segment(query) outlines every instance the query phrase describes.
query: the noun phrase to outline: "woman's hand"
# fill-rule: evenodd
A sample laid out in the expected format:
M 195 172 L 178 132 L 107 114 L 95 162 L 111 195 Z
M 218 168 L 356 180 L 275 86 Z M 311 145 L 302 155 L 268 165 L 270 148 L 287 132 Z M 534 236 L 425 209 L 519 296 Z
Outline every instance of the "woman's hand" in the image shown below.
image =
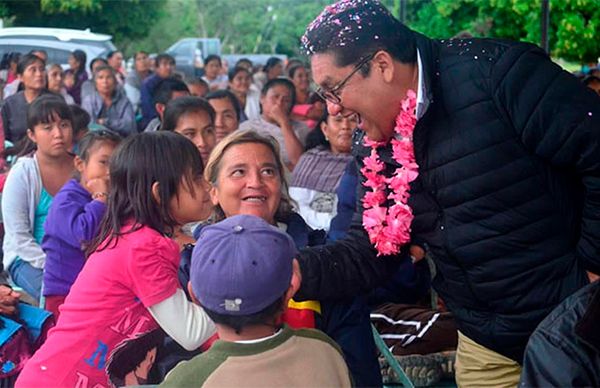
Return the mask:
M 19 301 L 20 294 L 16 292 L 11 288 L 5 285 L 0 285 L 0 314 L 3 314 L 9 316 L 15 315 L 17 312 L 17 305 Z
M 272 109 L 267 114 L 277 123 L 280 128 L 282 128 L 290 125 L 290 118 L 288 114 L 281 105 L 277 104 L 272 107 Z

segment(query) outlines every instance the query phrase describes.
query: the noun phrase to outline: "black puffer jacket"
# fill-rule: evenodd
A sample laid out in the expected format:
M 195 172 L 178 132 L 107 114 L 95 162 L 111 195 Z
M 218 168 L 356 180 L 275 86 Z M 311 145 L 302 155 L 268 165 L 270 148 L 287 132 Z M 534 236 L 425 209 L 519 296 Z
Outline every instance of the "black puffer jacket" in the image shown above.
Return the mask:
M 476 342 L 520 362 L 528 337 L 542 319 L 562 300 L 587 283 L 584 267 L 600 273 L 600 98 L 582 86 L 577 80 L 550 61 L 543 51 L 533 45 L 491 40 L 434 41 L 418 36 L 418 47 L 423 63 L 426 94 L 431 103 L 414 130 L 415 155 L 421 175 L 412 185 L 410 203 L 415 215 L 412 227 L 413 241 L 426 243 L 439 270 L 433 284 L 456 317 L 461 331 Z M 359 211 L 348 237 L 328 247 L 302 251 L 300 260 L 303 282 L 299 296 L 310 298 L 335 298 L 365 291 L 381 284 L 397 262 L 395 257 L 377 258 L 362 227 Z M 353 149 L 360 167 L 369 150 L 362 145 L 362 135 L 359 131 Z M 390 175 L 396 167 L 388 145 L 379 151 Z

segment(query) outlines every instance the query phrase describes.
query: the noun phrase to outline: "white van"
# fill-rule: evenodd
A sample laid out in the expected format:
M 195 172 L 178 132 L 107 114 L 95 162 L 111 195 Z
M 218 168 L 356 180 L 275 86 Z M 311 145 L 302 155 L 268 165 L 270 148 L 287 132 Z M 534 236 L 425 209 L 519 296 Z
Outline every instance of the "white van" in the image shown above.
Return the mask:
M 18 52 L 22 54 L 26 54 L 32 50 L 44 50 L 48 55 L 48 63 L 56 63 L 61 64 L 64 68 L 68 68 L 68 58 L 71 52 L 77 49 L 84 51 L 87 56 L 86 70 L 88 70 L 90 61 L 97 57 L 105 57 L 108 52 L 116 49 L 109 35 L 93 33 L 88 29 L 84 30 L 63 29 L 51 28 L 15 27 L 13 28 L 0 28 L 0 57 L 9 52 Z

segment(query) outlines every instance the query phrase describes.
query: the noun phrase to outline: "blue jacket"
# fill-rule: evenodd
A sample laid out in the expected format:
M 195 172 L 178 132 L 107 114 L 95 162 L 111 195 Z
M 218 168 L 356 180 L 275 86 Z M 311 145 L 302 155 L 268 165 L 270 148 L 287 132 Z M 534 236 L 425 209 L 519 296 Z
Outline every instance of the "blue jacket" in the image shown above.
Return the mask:
M 140 128 L 144 129 L 150 121 L 154 118 L 158 116 L 155 108 L 154 99 L 154 90 L 157 86 L 163 79 L 157 75 L 153 74 L 145 79 L 142 84 L 141 91 L 141 101 L 142 119 L 139 125 Z

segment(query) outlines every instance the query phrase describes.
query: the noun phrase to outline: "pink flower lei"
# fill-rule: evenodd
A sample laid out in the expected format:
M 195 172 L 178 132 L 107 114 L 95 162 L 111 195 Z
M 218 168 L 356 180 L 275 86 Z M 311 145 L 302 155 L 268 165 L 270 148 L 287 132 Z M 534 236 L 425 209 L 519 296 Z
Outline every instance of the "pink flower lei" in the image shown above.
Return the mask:
M 365 145 L 371 147 L 371 154 L 363 159 L 364 167 L 360 170 L 367 180 L 363 184 L 368 190 L 362 200 L 364 208 L 363 215 L 363 225 L 372 243 L 378 251 L 377 256 L 396 254 L 400 251 L 401 246 L 410 240 L 411 224 L 414 217 L 412 210 L 407 204 L 410 193 L 410 183 L 418 177 L 418 166 L 415 160 L 413 141 L 413 132 L 417 121 L 415 112 L 416 104 L 416 93 L 412 90 L 408 90 L 406 98 L 402 101 L 400 112 L 396 117 L 394 130 L 396 134 L 392 140 L 393 159 L 402 166 L 396 169 L 392 177 L 386 178 L 382 173 L 386 167 L 379 158 L 377 148 L 386 144 L 383 142 L 375 142 L 365 137 Z M 388 208 L 386 204 L 387 200 L 391 200 L 395 203 Z

